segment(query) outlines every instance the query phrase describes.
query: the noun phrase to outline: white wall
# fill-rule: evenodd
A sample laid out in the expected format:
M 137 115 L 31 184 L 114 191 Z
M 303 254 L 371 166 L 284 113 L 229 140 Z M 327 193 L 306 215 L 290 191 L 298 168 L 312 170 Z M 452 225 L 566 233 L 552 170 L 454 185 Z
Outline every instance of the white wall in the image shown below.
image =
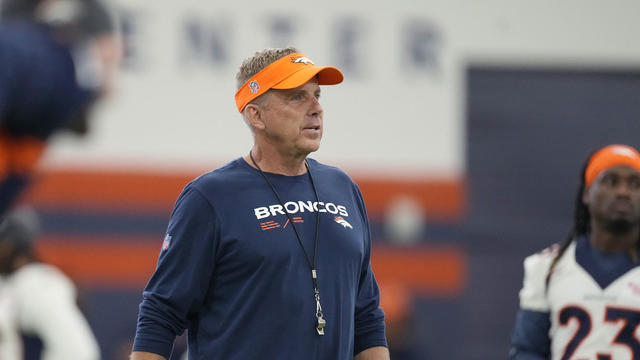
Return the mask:
M 234 106 L 235 74 L 242 59 L 262 48 L 295 44 L 318 64 L 337 65 L 347 72 L 345 82 L 338 86 L 324 88 L 325 132 L 322 149 L 312 157 L 358 172 L 383 176 L 456 177 L 464 173 L 464 72 L 468 63 L 590 67 L 640 67 L 640 1 L 563 0 L 525 1 L 501 0 L 470 1 L 398 0 L 382 3 L 362 0 L 348 1 L 327 0 L 310 3 L 279 0 L 218 2 L 195 0 L 178 1 L 112 0 L 118 11 L 135 20 L 135 31 L 128 36 L 127 44 L 135 50 L 135 66 L 127 66 L 122 70 L 117 94 L 99 108 L 91 137 L 82 140 L 59 136 L 44 163 L 48 166 L 110 166 L 178 170 L 187 168 L 207 169 L 247 153 L 251 145 L 251 136 Z M 198 25 L 207 36 L 218 40 L 218 55 L 227 54 L 216 61 L 199 58 L 189 50 L 185 29 L 187 23 Z M 277 17 L 285 19 L 280 23 L 291 31 L 276 32 L 272 26 Z M 412 43 L 421 57 L 413 61 L 406 42 Z M 414 37 L 406 30 L 409 23 L 413 23 Z M 344 61 L 353 61 L 352 72 Z M 216 42 L 207 42 L 206 51 Z

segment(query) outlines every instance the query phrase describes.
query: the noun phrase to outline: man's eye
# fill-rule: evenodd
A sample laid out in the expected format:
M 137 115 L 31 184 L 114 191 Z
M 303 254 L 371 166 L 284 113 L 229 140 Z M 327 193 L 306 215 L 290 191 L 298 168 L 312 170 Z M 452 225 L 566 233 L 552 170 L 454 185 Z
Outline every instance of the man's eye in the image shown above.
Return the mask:
M 615 185 L 616 181 L 615 177 L 611 176 L 606 176 L 602 179 L 602 183 L 608 185 Z

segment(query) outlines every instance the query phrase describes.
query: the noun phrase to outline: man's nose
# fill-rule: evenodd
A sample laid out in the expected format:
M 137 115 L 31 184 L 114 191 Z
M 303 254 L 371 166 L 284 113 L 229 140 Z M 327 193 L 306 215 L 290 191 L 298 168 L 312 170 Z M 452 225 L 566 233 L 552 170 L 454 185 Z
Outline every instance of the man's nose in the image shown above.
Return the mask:
M 322 114 L 323 113 L 323 109 L 320 103 L 318 98 L 314 97 L 313 96 L 312 102 L 311 109 L 310 107 L 310 112 L 312 116 L 318 116 Z
M 632 188 L 631 184 L 627 181 L 619 181 L 615 189 L 615 192 L 616 196 L 621 197 L 630 197 Z

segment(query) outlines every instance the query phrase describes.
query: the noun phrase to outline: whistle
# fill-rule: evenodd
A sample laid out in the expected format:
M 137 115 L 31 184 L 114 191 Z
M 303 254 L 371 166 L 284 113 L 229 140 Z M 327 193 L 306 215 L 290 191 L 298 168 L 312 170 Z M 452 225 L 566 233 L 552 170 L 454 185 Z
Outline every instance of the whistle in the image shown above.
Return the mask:
M 324 335 L 324 327 L 326 326 L 326 322 L 322 317 L 318 317 L 317 322 L 318 322 L 317 325 L 316 329 L 319 335 L 322 336 Z

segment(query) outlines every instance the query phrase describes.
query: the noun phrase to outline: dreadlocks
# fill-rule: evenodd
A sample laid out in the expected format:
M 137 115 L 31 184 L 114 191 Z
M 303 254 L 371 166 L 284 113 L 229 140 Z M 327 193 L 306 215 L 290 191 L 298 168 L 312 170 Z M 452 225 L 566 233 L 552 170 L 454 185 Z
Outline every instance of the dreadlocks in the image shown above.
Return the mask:
M 583 165 L 580 178 L 580 185 L 576 195 L 574 207 L 574 221 L 572 227 L 564 241 L 560 244 L 559 249 L 551 263 L 545 281 L 545 287 L 548 287 L 552 273 L 557 263 L 571 243 L 580 236 L 585 236 L 591 232 L 590 216 L 591 217 L 588 207 L 583 203 L 583 194 L 586 186 L 585 179 L 585 174 L 590 161 L 595 152 L 592 152 Z M 640 247 L 640 236 L 636 243 Z M 634 252 L 634 262 L 638 262 Z
M 557 263 L 571 243 L 578 237 L 590 233 L 590 213 L 588 208 L 583 202 L 582 198 L 585 187 L 585 173 L 590 159 L 593 154 L 592 152 L 584 164 L 582 168 L 580 179 L 580 185 L 576 194 L 574 206 L 573 225 L 563 242 L 561 243 L 556 255 L 552 261 L 547 274 L 545 283 L 545 287 L 548 287 L 551 275 Z

